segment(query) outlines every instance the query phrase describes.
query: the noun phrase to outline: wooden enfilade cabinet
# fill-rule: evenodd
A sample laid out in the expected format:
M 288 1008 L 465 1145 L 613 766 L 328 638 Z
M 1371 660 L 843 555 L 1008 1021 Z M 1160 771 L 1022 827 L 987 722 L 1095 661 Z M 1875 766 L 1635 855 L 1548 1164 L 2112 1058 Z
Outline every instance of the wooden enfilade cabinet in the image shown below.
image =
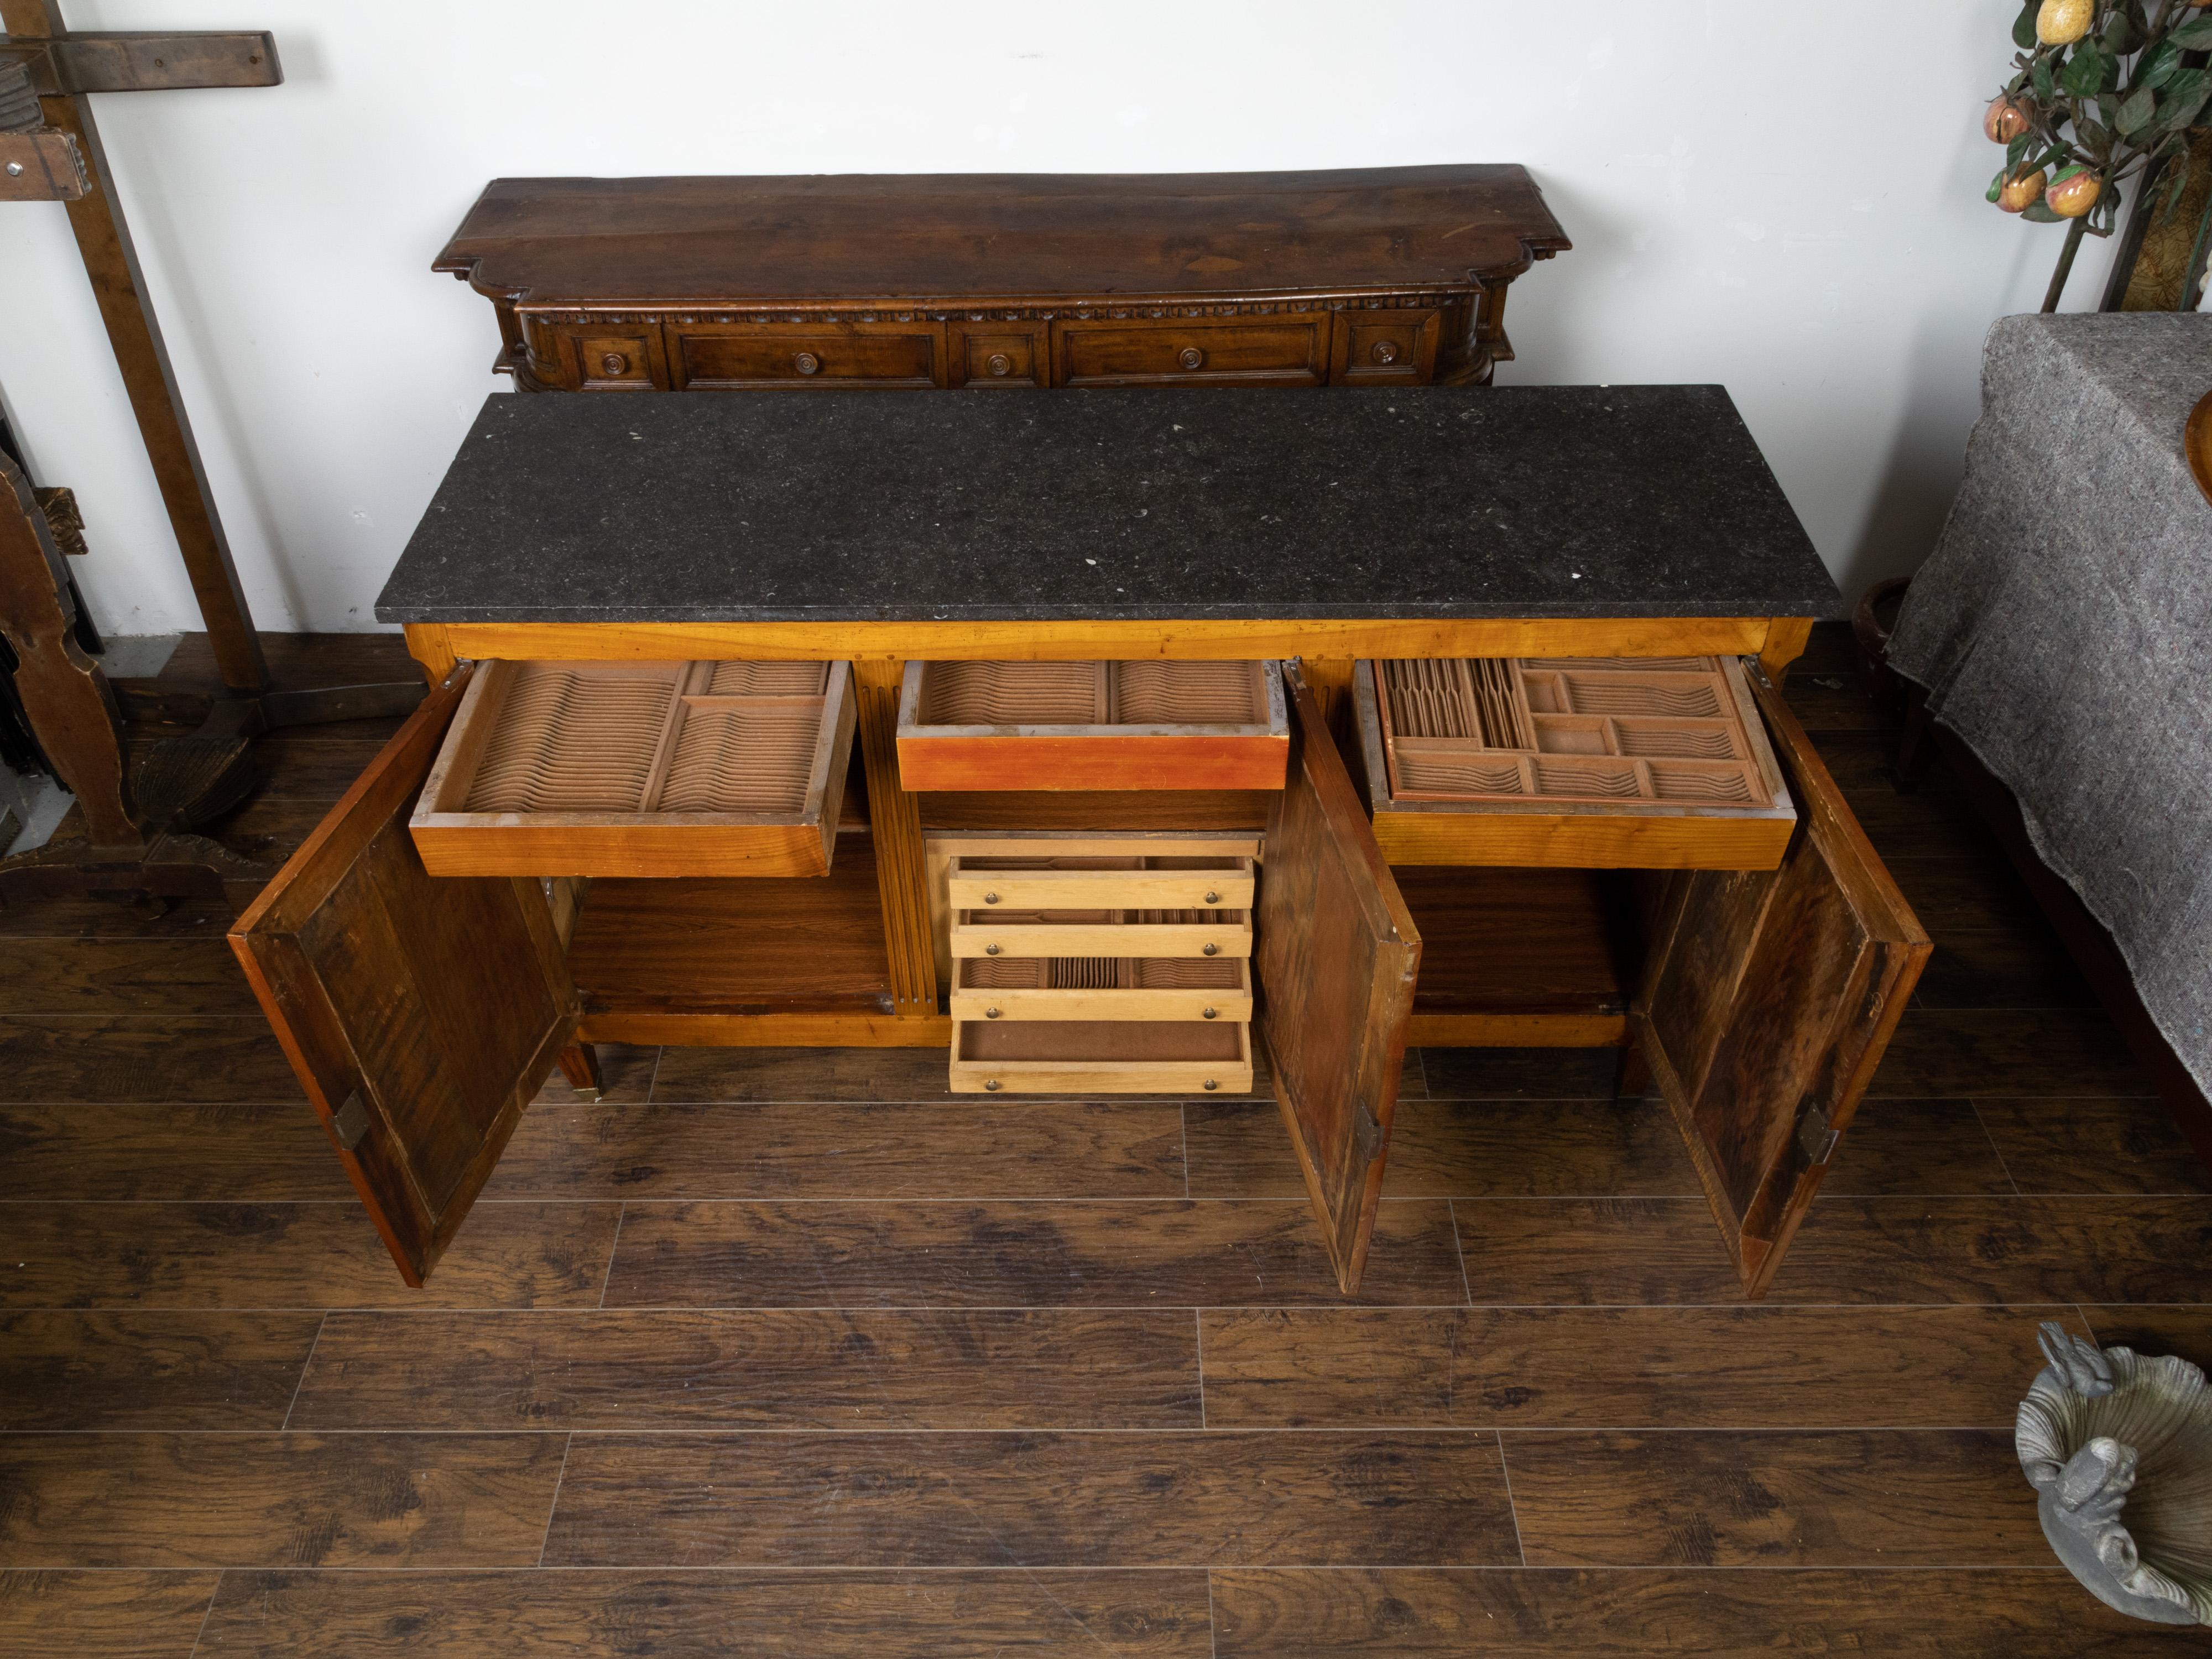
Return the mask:
M 588 1087 L 595 1042 L 937 1048 L 948 1091 L 976 1097 L 1269 1091 L 1279 1104 L 1343 1290 L 1357 1287 L 1382 1187 L 1400 1067 L 1407 1045 L 1620 1049 L 1668 1102 L 1748 1295 L 1762 1293 L 1831 1162 L 1929 947 L 1774 685 L 1838 595 L 1724 392 L 1715 387 L 1385 387 L 1316 393 L 1109 388 L 1069 398 L 957 398 L 918 391 L 650 399 L 489 398 L 379 602 L 432 679 L 430 696 L 238 924 L 232 940 L 404 1276 L 420 1283 L 453 1239 L 521 1113 L 556 1064 Z
M 1238 174 L 934 176 L 495 179 L 435 261 L 494 301 L 504 343 L 495 366 L 523 389 L 592 392 L 1178 386 L 1413 386 L 1486 381 L 1512 353 L 1503 326 L 1507 286 L 1531 264 L 1571 246 L 1523 167 L 1491 165 Z

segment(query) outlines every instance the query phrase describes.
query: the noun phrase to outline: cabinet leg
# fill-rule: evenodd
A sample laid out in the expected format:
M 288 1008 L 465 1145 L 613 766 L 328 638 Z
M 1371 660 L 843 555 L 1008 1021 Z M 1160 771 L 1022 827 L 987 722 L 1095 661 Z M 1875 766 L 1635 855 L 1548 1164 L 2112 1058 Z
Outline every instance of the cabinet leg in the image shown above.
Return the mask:
M 1614 1091 L 1616 1099 L 1641 1099 L 1652 1091 L 1653 1077 L 1640 1045 L 1632 1042 L 1619 1049 Z
M 557 1064 L 577 1097 L 590 1102 L 601 1099 L 603 1090 L 602 1077 L 594 1046 L 587 1042 L 577 1042 L 560 1051 Z
M 858 714 L 895 1015 L 902 1018 L 933 1018 L 938 1012 L 938 987 L 923 842 L 917 799 L 901 787 L 896 744 L 898 701 L 904 668 L 903 661 L 860 660 L 854 662 Z

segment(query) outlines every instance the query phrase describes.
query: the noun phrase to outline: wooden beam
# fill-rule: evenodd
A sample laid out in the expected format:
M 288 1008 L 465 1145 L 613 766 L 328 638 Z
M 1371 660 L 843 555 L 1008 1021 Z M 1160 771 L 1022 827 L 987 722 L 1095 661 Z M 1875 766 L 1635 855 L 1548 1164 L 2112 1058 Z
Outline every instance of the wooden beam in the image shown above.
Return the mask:
M 283 77 L 272 35 L 266 32 L 194 32 L 148 31 L 54 33 L 42 40 L 36 30 L 25 28 L 0 41 L 0 61 L 16 60 L 31 65 L 33 88 L 42 96 L 134 91 L 265 87 L 281 84 Z
M 93 189 L 67 204 L 70 222 L 224 681 L 234 690 L 260 691 L 268 686 L 267 669 L 160 331 L 145 290 L 143 275 L 125 223 L 115 204 L 112 174 L 86 95 L 57 94 L 40 99 L 46 124 L 76 140 L 91 174 Z M 67 37 L 52 0 L 0 0 L 0 17 L 15 45 Z
M 1095 658 L 1190 659 L 1376 657 L 1756 654 L 1766 648 L 1776 623 L 1765 617 L 1670 617 L 1094 620 L 702 623 L 409 623 L 410 648 L 425 663 L 424 650 L 448 653 L 450 659 L 523 658 L 605 660 L 776 659 L 1077 660 Z
M 91 187 L 90 177 L 73 136 L 49 130 L 21 133 L 0 133 L 0 201 L 74 201 L 83 197 Z

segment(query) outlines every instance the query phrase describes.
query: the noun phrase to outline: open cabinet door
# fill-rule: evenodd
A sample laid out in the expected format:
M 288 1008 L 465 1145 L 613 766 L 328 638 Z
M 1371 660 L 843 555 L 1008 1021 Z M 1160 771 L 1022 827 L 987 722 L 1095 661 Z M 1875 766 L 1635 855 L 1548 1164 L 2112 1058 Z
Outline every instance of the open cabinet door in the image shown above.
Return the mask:
M 419 1285 L 454 1237 L 520 1117 L 576 1028 L 577 1000 L 550 909 L 538 882 L 523 878 L 429 877 L 408 831 L 410 813 L 459 702 L 470 670 L 464 663 L 432 692 L 234 927 L 228 939 L 256 994 L 407 1284 Z
M 1686 1139 L 1747 1295 L 1763 1297 L 1881 1057 L 1932 946 L 1780 694 L 1753 667 L 1748 675 L 1800 817 L 1780 867 L 1768 872 L 1682 872 L 1668 878 L 1648 913 L 1653 926 L 1636 1032 L 1654 1076 Z
M 1420 937 L 1378 848 L 1316 697 L 1295 665 L 1285 665 L 1285 682 L 1290 704 L 1290 746 L 1285 787 L 1270 809 L 1255 907 L 1255 958 L 1261 1006 L 1259 1023 L 1277 1100 L 1288 1126 L 1341 1288 L 1347 1295 L 1358 1287 L 1374 1224 L 1420 951 Z

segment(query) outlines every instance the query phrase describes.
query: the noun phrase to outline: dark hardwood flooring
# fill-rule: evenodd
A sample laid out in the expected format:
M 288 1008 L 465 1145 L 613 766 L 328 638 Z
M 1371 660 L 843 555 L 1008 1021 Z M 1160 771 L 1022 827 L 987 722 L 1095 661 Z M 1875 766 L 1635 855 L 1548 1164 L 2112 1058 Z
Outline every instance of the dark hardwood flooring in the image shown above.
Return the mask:
M 2206 1651 L 2205 1633 L 2156 1630 L 2109 1614 L 2052 1564 L 2009 1444 L 2039 1322 L 2212 1360 L 2212 1185 L 1965 799 L 1942 774 L 1899 796 L 1848 641 L 1823 631 L 1791 696 L 1939 946 L 1934 965 L 1767 1304 L 1746 1307 L 1664 1110 L 1611 1097 L 1610 1054 L 1432 1051 L 1410 1058 L 1372 1265 L 1356 1304 L 1335 1297 L 1273 1106 L 1263 1100 L 969 1102 L 941 1095 L 941 1054 L 613 1050 L 598 1103 L 549 1085 L 428 1292 L 402 1288 L 229 961 L 217 906 L 148 916 L 96 903 L 0 910 L 0 1146 L 8 1240 L 0 1255 L 0 1656 L 980 1656 L 1033 1651 L 1189 1656 L 1849 1652 L 2013 1658 Z M 223 832 L 273 854 L 297 842 L 374 749 L 366 721 L 265 744 L 269 775 Z M 407 671 L 394 640 L 271 641 L 279 676 L 370 678 Z M 203 644 L 188 641 L 167 678 L 210 678 Z

